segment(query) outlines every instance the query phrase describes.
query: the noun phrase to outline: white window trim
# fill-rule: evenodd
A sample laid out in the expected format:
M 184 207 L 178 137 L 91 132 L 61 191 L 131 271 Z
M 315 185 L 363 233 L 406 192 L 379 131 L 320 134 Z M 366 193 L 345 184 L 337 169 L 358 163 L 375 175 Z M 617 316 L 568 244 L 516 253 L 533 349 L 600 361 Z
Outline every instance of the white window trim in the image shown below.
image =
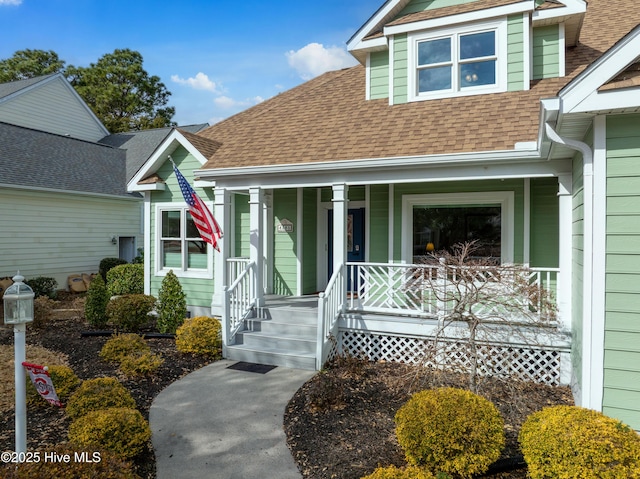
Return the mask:
M 440 194 L 403 195 L 402 202 L 402 228 L 404 239 L 402 246 L 402 263 L 409 264 L 413 262 L 413 206 L 450 206 L 465 205 L 470 206 L 492 204 L 500 205 L 501 209 L 501 264 L 514 263 L 515 211 L 514 204 L 515 196 L 513 191 L 496 191 L 494 192 L 483 192 Z
M 475 95 L 507 91 L 507 24 L 506 20 L 479 23 L 459 27 L 454 29 L 439 29 L 426 32 L 419 32 L 408 35 L 408 101 L 420 101 L 433 99 Z M 428 92 L 418 93 L 417 71 L 418 67 L 418 43 L 423 41 L 434 40 L 439 38 L 454 37 L 456 45 L 457 39 L 460 35 L 485 32 L 491 30 L 496 30 L 496 85 L 484 85 L 476 87 L 468 87 L 464 89 Z M 452 75 L 457 75 L 458 58 L 453 63 L 455 67 Z
M 161 267 L 162 261 L 161 255 L 162 227 L 162 211 L 173 210 L 181 210 L 183 215 L 188 210 L 188 206 L 183 202 L 178 203 L 157 203 L 155 206 L 155 239 L 154 243 L 155 251 L 154 259 L 155 267 L 155 276 L 165 276 L 171 269 L 177 277 L 201 279 L 213 279 L 213 257 L 211 245 L 207 244 L 207 269 L 186 269 L 167 268 Z M 214 207 L 213 202 L 203 201 L 212 212 Z M 182 221 L 183 229 L 185 223 Z

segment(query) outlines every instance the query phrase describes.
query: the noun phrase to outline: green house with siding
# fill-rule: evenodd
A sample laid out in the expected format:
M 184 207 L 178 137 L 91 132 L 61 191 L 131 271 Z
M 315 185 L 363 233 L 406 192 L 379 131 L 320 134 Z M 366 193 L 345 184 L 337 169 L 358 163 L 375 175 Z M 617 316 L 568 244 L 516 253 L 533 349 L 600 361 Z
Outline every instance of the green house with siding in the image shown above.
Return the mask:
M 577 404 L 602 411 L 640 430 L 640 14 L 630 0 L 525 0 L 387 0 L 346 43 L 359 65 L 322 75 L 193 135 L 176 128 L 128 184 L 128 189 L 145 195 L 146 290 L 155 294 L 166 271 L 174 270 L 185 289 L 191 314 L 215 315 L 223 322 L 223 349 L 227 358 L 305 368 L 319 368 L 330 355 L 343 350 L 377 359 L 416 362 L 425 341 L 435 334 L 442 309 L 429 298 L 428 288 L 414 279 L 438 274 L 438 264 L 429 264 L 429 252 L 449 249 L 457 243 L 474 239 L 481 246 L 477 254 L 501 265 L 526 264 L 532 281 L 552 291 L 558 312 L 545 338 L 534 345 L 512 339 L 484 344 L 484 372 L 555 384 L 571 384 Z M 176 182 L 169 155 L 215 215 L 224 232 L 219 253 L 200 240 Z M 450 362 L 465 367 L 466 354 L 451 336 Z

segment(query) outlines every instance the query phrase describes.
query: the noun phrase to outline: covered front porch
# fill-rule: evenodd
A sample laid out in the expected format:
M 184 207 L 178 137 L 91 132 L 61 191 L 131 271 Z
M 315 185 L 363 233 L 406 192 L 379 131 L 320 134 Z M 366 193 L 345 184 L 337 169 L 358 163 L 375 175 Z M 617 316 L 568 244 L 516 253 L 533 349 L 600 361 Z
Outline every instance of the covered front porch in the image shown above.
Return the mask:
M 216 187 L 216 216 L 226 232 L 221 258 L 214 263 L 216 290 L 212 300 L 212 311 L 222 317 L 225 355 L 232 358 L 318 369 L 333 355 L 344 352 L 377 360 L 422 361 L 423 352 L 434 338 L 449 343 L 449 365 L 464 368 L 466 354 L 463 347 L 464 326 L 456 323 L 441 331 L 448 308 L 433 295 L 434 284 L 444 284 L 439 264 L 425 264 L 431 242 L 435 252 L 443 245 L 445 236 L 460 226 L 441 226 L 443 217 L 464 215 L 465 234 L 477 235 L 492 223 L 490 249 L 497 266 L 517 264 L 527 267 L 528 281 L 552 292 L 557 309 L 541 331 L 522 323 L 519 333 L 505 332 L 483 342 L 487 374 L 511 372 L 526 379 L 565 385 L 570 381 L 570 342 L 568 334 L 571 322 L 571 236 L 572 214 L 571 174 L 558 174 L 558 165 L 546 166 L 536 175 L 497 178 L 435 178 L 418 182 L 355 184 L 340 183 L 288 187 L 267 184 L 253 188 Z

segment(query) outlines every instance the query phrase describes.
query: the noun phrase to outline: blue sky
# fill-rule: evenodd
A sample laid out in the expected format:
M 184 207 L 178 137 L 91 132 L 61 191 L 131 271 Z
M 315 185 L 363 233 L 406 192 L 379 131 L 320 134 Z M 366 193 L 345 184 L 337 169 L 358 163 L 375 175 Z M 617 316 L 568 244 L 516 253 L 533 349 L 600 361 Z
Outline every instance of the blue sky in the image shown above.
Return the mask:
M 26 49 L 54 50 L 67 65 L 86 66 L 116 49 L 127 48 L 141 52 L 144 59 L 144 67 L 149 74 L 159 76 L 172 95 L 169 103 L 177 109 L 174 120 L 183 125 L 206 122 L 213 123 L 291 88 L 325 71 L 353 65 L 356 61 L 346 52 L 345 43 L 385 1 L 381 0 L 321 0 L 307 1 L 277 0 L 273 1 L 257 0 L 232 1 L 218 0 L 185 0 L 181 2 L 157 0 L 0 0 L 0 59 L 10 58 L 15 51 Z

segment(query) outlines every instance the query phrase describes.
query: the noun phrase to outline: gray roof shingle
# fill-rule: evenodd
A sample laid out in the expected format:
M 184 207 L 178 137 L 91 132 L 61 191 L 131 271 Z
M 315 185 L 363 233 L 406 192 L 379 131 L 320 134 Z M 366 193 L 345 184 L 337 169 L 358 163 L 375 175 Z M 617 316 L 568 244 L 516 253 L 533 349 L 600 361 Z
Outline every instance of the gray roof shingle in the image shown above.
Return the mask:
M 125 168 L 126 152 L 120 149 L 0 122 L 0 184 L 88 193 L 132 197 L 126 190 Z
M 53 74 L 49 75 L 43 76 L 22 80 L 5 83 L 0 83 L 0 100 L 12 94 L 30 86 L 39 83 L 44 80 L 57 74 Z
M 171 132 L 173 127 L 162 128 L 147 130 L 112 134 L 100 140 L 99 143 L 121 149 L 126 151 L 127 160 L 126 171 L 126 180 L 130 180 L 150 157 Z M 206 123 L 179 127 L 179 129 L 190 133 L 196 133 L 208 126 Z

